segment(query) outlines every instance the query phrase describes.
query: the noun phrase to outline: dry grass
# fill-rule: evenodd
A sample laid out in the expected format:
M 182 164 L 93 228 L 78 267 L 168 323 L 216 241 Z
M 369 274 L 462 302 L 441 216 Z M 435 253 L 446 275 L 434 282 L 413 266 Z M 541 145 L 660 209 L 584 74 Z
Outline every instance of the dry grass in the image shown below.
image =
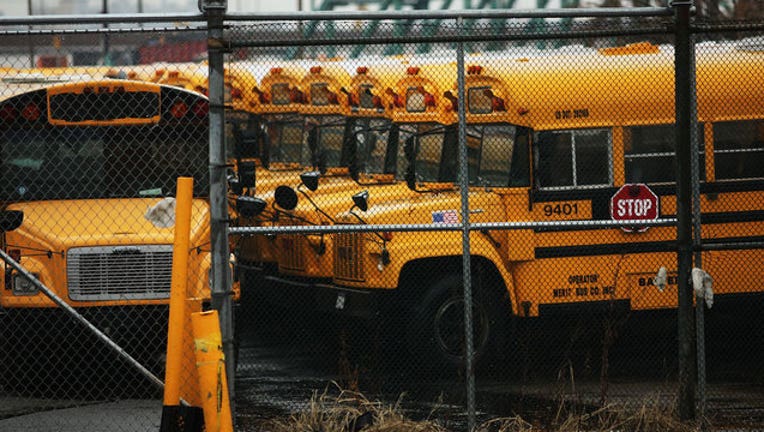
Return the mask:
M 377 401 L 370 401 L 358 392 L 346 390 L 340 390 L 339 395 L 330 395 L 328 389 L 321 394 L 314 392 L 307 410 L 293 414 L 287 420 L 270 420 L 260 430 L 274 432 L 414 432 L 449 432 L 444 428 L 432 421 L 416 421 L 405 418 L 401 413 L 400 400 L 394 405 L 386 405 Z
M 267 421 L 259 430 L 266 432 L 444 432 L 451 432 L 433 420 L 414 421 L 402 415 L 401 398 L 393 406 L 366 399 L 363 395 L 355 391 L 341 390 L 333 395 L 327 389 L 322 393 L 314 392 L 307 410 L 293 414 L 287 419 Z M 476 427 L 475 432 L 569 432 L 590 431 L 669 432 L 694 432 L 699 430 L 697 426 L 679 422 L 674 414 L 654 401 L 647 400 L 637 409 L 609 405 L 591 412 L 583 413 L 566 412 L 566 408 L 559 408 L 556 417 L 543 424 L 538 421 L 530 422 L 519 416 L 490 419 Z M 434 417 L 435 412 L 431 412 L 429 417 Z

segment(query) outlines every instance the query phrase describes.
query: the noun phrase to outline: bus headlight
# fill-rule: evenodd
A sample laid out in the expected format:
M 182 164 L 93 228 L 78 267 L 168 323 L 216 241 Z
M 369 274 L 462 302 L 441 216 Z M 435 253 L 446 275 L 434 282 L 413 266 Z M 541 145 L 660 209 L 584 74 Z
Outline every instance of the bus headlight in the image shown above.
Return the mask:
M 37 294 L 39 290 L 35 284 L 25 276 L 20 274 L 14 274 L 13 278 L 13 282 L 12 291 L 14 295 L 24 296 L 33 295 Z M 33 274 L 35 279 L 39 279 L 39 274 Z

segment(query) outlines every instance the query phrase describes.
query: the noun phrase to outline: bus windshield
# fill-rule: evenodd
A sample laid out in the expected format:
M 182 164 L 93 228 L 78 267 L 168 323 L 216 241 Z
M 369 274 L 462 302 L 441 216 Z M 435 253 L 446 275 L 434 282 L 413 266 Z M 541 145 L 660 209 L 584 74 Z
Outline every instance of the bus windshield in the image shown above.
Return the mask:
M 14 201 L 156 196 L 174 195 L 177 176 L 190 176 L 194 178 L 194 192 L 196 196 L 208 195 L 208 125 L 206 112 L 189 109 L 196 102 L 206 102 L 206 98 L 191 93 L 174 90 L 163 90 L 163 98 L 174 103 L 177 110 L 153 124 L 121 124 L 117 122 L 101 125 L 52 125 L 44 114 L 27 118 L 17 117 L 0 128 L 0 200 L 7 202 Z M 29 107 L 32 100 L 44 103 L 44 98 L 29 99 L 29 93 L 6 100 L 0 105 L 0 109 L 13 118 L 16 105 Z M 186 111 L 181 111 L 176 98 L 182 98 Z
M 353 125 L 353 131 L 357 147 L 358 171 L 365 174 L 395 174 L 397 179 L 402 180 L 403 173 L 397 170 L 397 161 L 403 159 L 398 143 L 397 125 L 393 125 L 391 120 L 383 118 L 355 118 Z
M 312 150 L 315 166 L 333 168 L 347 166 L 345 145 L 346 120 L 344 116 L 331 116 L 311 116 L 306 119 L 306 128 L 309 146 Z
M 528 133 L 524 129 L 508 124 L 486 124 L 467 126 L 467 137 L 470 184 L 488 187 L 503 187 L 528 185 Z
M 303 144 L 303 120 L 301 116 L 296 114 L 275 114 L 266 116 L 265 123 L 266 141 L 265 145 L 269 156 L 269 162 L 274 162 L 284 164 L 286 169 L 292 169 L 309 165 L 309 156 L 308 151 Z
M 456 128 L 433 123 L 416 123 L 414 124 L 401 124 L 400 129 L 400 140 L 412 149 L 413 163 L 417 181 L 422 182 L 451 183 L 456 182 L 458 165 L 456 144 L 457 140 Z
M 507 124 L 479 124 L 466 127 L 466 137 L 469 184 L 487 187 L 527 186 L 529 181 L 528 139 L 529 134 L 526 129 Z M 414 169 L 417 182 L 450 183 L 457 182 L 459 169 L 458 160 L 458 125 L 447 126 L 432 124 L 408 124 L 401 126 L 401 143 L 408 139 L 413 145 Z

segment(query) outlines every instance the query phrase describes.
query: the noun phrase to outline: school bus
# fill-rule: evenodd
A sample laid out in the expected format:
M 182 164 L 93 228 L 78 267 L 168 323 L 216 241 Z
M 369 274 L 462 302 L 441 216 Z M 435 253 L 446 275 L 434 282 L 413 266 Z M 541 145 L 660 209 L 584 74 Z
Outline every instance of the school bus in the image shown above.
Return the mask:
M 335 133 L 342 132 L 342 136 L 333 138 L 341 141 L 342 150 L 336 149 L 334 158 L 342 165 L 332 168 L 336 176 L 315 191 L 294 189 L 286 185 L 279 186 L 276 202 L 279 210 L 278 219 L 280 225 L 325 225 L 334 223 L 334 215 L 349 207 L 350 197 L 358 193 L 367 193 L 371 190 L 380 189 L 380 194 L 390 197 L 409 193 L 405 186 L 401 186 L 398 165 L 403 158 L 398 143 L 398 133 L 390 118 L 392 99 L 389 95 L 402 71 L 403 63 L 390 58 L 386 62 L 364 59 L 358 61 L 354 75 L 346 87 L 341 87 L 338 97 L 344 99 L 342 116 L 347 124 L 337 124 Z M 326 283 L 331 282 L 333 261 L 333 249 L 330 235 L 278 235 L 278 281 L 304 288 L 305 284 Z M 302 301 L 312 304 L 314 291 L 303 291 Z M 284 287 L 272 287 L 278 291 Z
M 158 361 L 165 350 L 161 343 L 154 347 L 150 338 L 165 334 L 170 287 L 174 220 L 161 216 L 161 207 L 174 193 L 178 176 L 189 176 L 195 180 L 190 243 L 194 247 L 189 257 L 189 296 L 209 302 L 210 250 L 209 246 L 208 99 L 199 93 L 151 82 L 110 79 L 65 82 L 55 76 L 52 84 L 46 81 L 22 85 L 5 82 L 0 93 L 0 152 L 3 168 L 0 172 L 0 201 L 4 211 L 23 212 L 23 223 L 16 230 L 2 234 L 0 247 L 57 295 L 119 341 L 140 341 L 130 347 L 148 349 L 146 361 Z M 5 347 L 16 355 L 29 354 L 35 337 L 53 336 L 58 329 L 68 328 L 65 314 L 30 282 L 6 264 L 0 291 L 0 304 L 3 310 L 3 337 L 15 340 L 14 348 Z M 4 365 L 11 379 L 30 365 L 23 359 Z
M 674 106 L 673 51 L 645 43 L 621 47 L 606 48 L 579 55 L 542 55 L 500 59 L 467 65 L 466 98 L 470 222 L 610 220 L 612 201 L 622 187 L 638 186 L 651 189 L 658 199 L 658 218 L 672 217 L 676 210 L 674 178 Z M 481 358 L 502 345 L 508 318 L 544 317 L 573 308 L 606 304 L 633 311 L 676 308 L 677 304 L 675 227 L 632 227 L 595 229 L 563 227 L 472 231 L 470 235 L 476 358 Z M 435 366 L 463 366 L 461 270 L 462 239 L 460 231 L 436 233 L 380 233 L 386 240 L 368 233 L 335 234 L 335 295 L 350 307 L 353 295 L 402 320 L 406 329 L 404 338 L 412 351 L 427 356 Z M 703 143 L 697 155 L 702 169 L 701 203 L 704 243 L 759 240 L 764 232 L 761 216 L 764 103 L 759 78 L 764 70 L 764 55 L 720 43 L 697 48 L 698 135 Z M 408 144 L 408 185 L 419 194 L 403 207 L 377 202 L 362 214 L 366 223 L 459 223 L 462 219 L 459 193 L 455 185 L 456 127 L 441 127 L 443 134 L 427 134 L 437 127 L 423 125 Z M 713 275 L 716 304 L 761 293 L 764 270 L 745 263 L 761 260 L 763 252 L 752 245 L 745 251 L 719 250 L 703 253 L 704 269 Z M 668 268 L 667 285 L 659 287 L 652 283 L 660 267 Z M 409 121 L 417 114 L 408 110 L 393 114 L 394 121 Z M 347 212 L 337 216 L 342 223 L 360 223 Z M 728 270 L 745 267 L 745 274 Z M 447 117 L 437 113 L 433 120 Z
M 257 156 L 261 167 L 253 169 L 255 179 L 253 183 L 245 183 L 248 187 L 238 195 L 254 201 L 256 198 L 262 205 L 255 213 L 245 212 L 238 215 L 237 222 L 238 226 L 258 226 L 272 223 L 272 212 L 265 206 L 273 201 L 274 184 L 286 178 L 298 178 L 302 168 L 304 119 L 300 113 L 300 107 L 304 99 L 304 92 L 301 87 L 301 81 L 305 73 L 304 65 L 297 62 L 286 62 L 270 68 L 252 88 L 257 125 L 254 129 L 250 127 L 243 134 L 240 127 L 235 129 L 236 137 L 234 141 L 236 155 Z M 254 269 L 275 268 L 276 258 L 274 251 L 275 241 L 273 236 L 242 236 L 236 249 L 237 258 L 243 269 Z M 237 75 L 248 67 L 231 67 L 231 75 Z M 239 181 L 244 177 L 240 170 L 236 175 Z

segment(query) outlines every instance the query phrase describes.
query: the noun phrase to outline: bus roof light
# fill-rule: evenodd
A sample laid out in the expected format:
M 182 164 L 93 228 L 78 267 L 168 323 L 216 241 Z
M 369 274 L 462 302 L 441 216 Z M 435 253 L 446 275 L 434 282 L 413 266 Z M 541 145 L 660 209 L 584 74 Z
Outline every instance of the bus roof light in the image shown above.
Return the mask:
M 16 119 L 16 112 L 13 106 L 9 104 L 4 104 L 0 109 L 0 120 L 6 123 L 10 123 Z
M 392 88 L 388 87 L 384 92 L 390 96 L 391 96 L 393 102 L 391 106 L 399 108 L 405 107 L 402 99 L 399 95 L 394 92 Z
M 170 112 L 173 117 L 177 119 L 180 119 L 188 113 L 188 108 L 187 104 L 181 101 L 176 101 L 170 108 Z
M 192 107 L 192 111 L 197 117 L 202 118 L 207 116 L 209 112 L 209 103 L 206 101 L 196 101 Z
M 443 94 L 444 97 L 449 100 L 451 104 L 445 109 L 448 111 L 457 111 L 458 105 L 458 98 L 449 90 L 450 91 L 445 91 Z
M 252 89 L 253 92 L 258 95 L 258 100 L 261 104 L 265 104 L 269 103 L 269 99 L 267 94 L 255 86 Z
M 279 67 L 274 67 L 270 69 L 270 73 L 273 75 L 278 75 L 282 73 L 283 72 L 283 68 Z
M 310 73 L 313 74 L 320 74 L 322 70 L 322 67 L 320 66 L 312 66 L 310 69 Z
M 168 73 L 168 77 L 176 79 L 180 77 L 180 72 L 178 71 L 171 71 Z
M 470 75 L 478 75 L 482 73 L 482 66 L 478 65 L 470 65 L 469 67 L 468 65 L 467 73 Z
M 290 102 L 295 103 L 303 103 L 304 101 L 304 96 L 303 92 L 296 87 L 293 87 L 289 89 L 289 96 Z
M 21 113 L 22 117 L 28 121 L 34 121 L 38 120 L 41 114 L 41 110 L 37 105 L 33 103 L 28 103 L 23 109 Z
M 407 69 L 407 74 L 410 75 L 416 75 L 420 72 L 420 68 L 415 66 L 409 66 Z
M 496 96 L 490 88 L 486 88 L 483 92 L 486 97 L 490 98 L 491 102 L 491 108 L 492 112 L 501 111 L 506 111 L 506 107 L 505 104 L 504 99 L 500 98 L 501 97 Z
M 360 66 L 356 68 L 356 73 L 360 75 L 364 75 L 367 74 L 368 71 L 368 67 L 364 66 Z

